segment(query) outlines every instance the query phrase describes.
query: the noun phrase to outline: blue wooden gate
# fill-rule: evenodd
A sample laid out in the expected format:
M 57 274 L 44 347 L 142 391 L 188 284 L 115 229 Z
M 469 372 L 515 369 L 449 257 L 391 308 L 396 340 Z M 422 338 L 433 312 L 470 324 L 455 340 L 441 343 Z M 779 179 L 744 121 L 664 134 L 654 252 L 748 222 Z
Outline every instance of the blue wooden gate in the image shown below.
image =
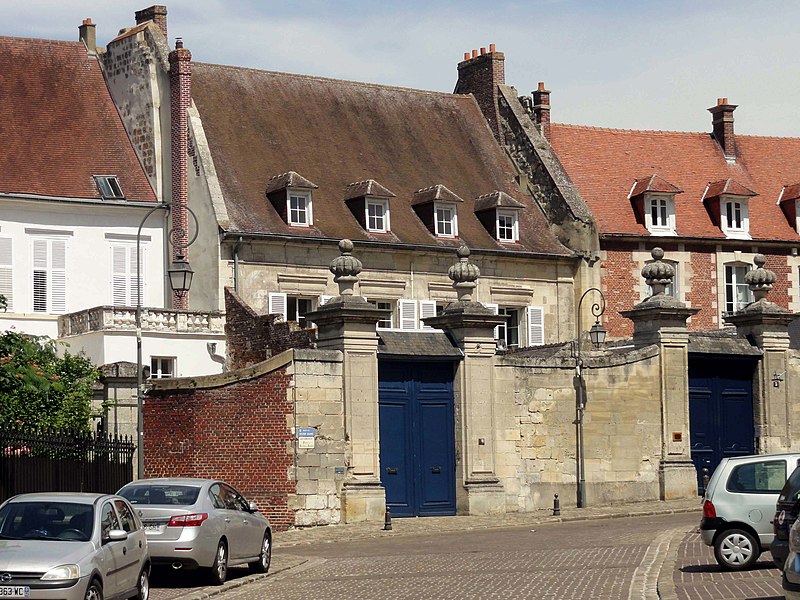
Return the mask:
M 453 380 L 454 367 L 452 362 L 405 362 L 379 361 L 379 401 L 381 481 L 386 491 L 387 504 L 393 517 L 455 515 L 455 446 Z
M 689 356 L 689 394 L 691 457 L 697 471 L 699 493 L 704 494 L 703 477 L 706 472 L 710 476 L 723 458 L 753 454 L 755 438 L 752 381 L 755 364 L 754 360 Z

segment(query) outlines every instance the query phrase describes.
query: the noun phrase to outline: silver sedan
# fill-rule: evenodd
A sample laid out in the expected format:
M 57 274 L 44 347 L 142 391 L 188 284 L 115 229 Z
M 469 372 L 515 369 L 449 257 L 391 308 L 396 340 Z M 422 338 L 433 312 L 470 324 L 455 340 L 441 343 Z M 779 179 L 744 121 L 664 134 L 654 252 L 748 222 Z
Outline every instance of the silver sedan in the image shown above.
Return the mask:
M 135 597 L 140 600 L 148 600 L 150 567 L 146 535 L 130 504 L 122 497 L 111 495 L 75 493 L 33 493 L 15 496 L 0 505 L 0 598 L 17 598 L 75 600 L 97 600 Z
M 129 501 L 143 522 L 149 545 L 150 555 L 154 565 L 170 565 L 174 570 L 202 568 L 206 570 L 213 584 L 220 585 L 226 580 L 228 566 L 247 564 L 253 572 L 266 573 L 271 563 L 272 531 L 268 519 L 258 512 L 256 503 L 246 501 L 242 494 L 225 482 L 217 480 L 186 478 L 161 478 L 139 480 L 126 485 L 117 492 Z

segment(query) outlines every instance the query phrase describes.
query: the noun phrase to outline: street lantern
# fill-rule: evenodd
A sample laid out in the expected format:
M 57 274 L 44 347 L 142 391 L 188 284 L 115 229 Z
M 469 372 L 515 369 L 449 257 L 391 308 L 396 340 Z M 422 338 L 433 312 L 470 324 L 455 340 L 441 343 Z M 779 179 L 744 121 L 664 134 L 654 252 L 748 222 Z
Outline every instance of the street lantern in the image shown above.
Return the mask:
M 171 288 L 178 296 L 184 296 L 190 289 L 194 272 L 191 268 L 189 263 L 186 261 L 184 256 L 180 254 L 176 256 L 176 260 L 172 262 L 171 267 L 168 272 Z
M 591 328 L 589 332 L 589 336 L 592 344 L 598 349 L 605 341 L 606 335 L 606 331 L 599 322 L 599 317 Z

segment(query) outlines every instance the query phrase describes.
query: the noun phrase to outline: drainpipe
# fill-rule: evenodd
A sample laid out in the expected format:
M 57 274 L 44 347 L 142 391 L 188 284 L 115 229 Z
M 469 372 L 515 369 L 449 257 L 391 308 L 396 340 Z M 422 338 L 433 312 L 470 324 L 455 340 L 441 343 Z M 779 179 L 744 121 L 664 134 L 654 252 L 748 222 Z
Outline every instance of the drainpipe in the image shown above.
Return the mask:
M 240 237 L 236 243 L 233 248 L 234 272 L 234 289 L 237 294 L 239 293 L 239 282 L 238 253 L 241 246 L 244 238 Z

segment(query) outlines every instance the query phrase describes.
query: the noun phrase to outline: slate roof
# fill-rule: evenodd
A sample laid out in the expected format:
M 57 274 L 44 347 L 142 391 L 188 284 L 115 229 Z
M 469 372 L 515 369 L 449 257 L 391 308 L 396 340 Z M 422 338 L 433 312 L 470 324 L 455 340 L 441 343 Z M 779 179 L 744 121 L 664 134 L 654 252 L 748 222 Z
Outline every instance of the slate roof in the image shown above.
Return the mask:
M 378 330 L 379 337 L 378 354 L 382 356 L 391 356 L 395 358 L 429 358 L 434 357 L 442 359 L 461 360 L 463 356 L 458 348 L 454 346 L 445 333 L 440 331 L 426 332 L 390 331 Z
M 730 326 L 722 329 L 713 331 L 689 332 L 689 340 L 688 349 L 689 353 L 706 354 L 713 354 L 729 356 L 744 356 L 759 357 L 764 354 L 759 348 L 749 343 L 747 339 L 738 336 L 735 329 Z
M 550 233 L 543 215 L 529 195 L 521 193 L 516 185 L 514 168 L 493 137 L 473 97 L 199 63 L 193 63 L 193 99 L 201 117 L 223 193 L 229 221 L 220 223 L 224 231 L 342 239 L 385 241 L 455 248 L 464 242 L 474 249 L 491 249 L 571 255 Z M 299 229 L 286 225 L 264 195 L 270 177 L 294 170 L 320 186 L 313 191 L 314 227 Z M 365 232 L 344 202 L 347 185 L 372 179 L 396 195 L 390 201 L 392 235 Z M 436 238 L 411 208 L 416 190 L 442 184 L 465 201 L 458 205 L 459 239 Z M 476 197 L 499 190 L 524 203 L 528 209 L 520 211 L 520 243 L 514 244 L 499 243 L 487 232 L 473 211 Z
M 624 130 L 560 124 L 551 124 L 552 146 L 595 217 L 600 234 L 649 235 L 646 228 L 636 222 L 634 211 L 628 196 L 636 179 L 654 173 L 684 192 L 675 196 L 677 235 L 687 237 L 726 238 L 720 229 L 713 224 L 701 199 L 708 183 L 731 181 L 758 194 L 749 200 L 750 233 L 753 239 L 797 241 L 800 237 L 786 219 L 777 202 L 783 187 L 800 181 L 800 138 L 785 138 L 736 135 L 737 157 L 735 164 L 727 162 L 717 142 L 707 133 Z
M 0 36 L 0 105 L 3 111 L 0 138 L 0 192 L 86 199 L 102 199 L 92 175 L 116 175 L 126 199 L 132 201 L 156 202 L 156 197 L 130 142 L 103 78 L 97 57 L 89 56 L 83 43 L 7 37 Z

